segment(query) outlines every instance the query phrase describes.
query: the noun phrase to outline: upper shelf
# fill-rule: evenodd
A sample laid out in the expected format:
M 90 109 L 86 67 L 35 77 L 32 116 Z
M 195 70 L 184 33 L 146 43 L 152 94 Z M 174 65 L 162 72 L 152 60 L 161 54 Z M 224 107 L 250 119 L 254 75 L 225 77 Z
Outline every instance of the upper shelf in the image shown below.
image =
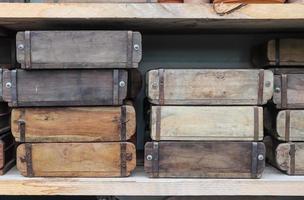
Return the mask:
M 2 3 L 0 7 L 0 27 L 7 28 L 14 30 L 39 29 L 129 29 L 143 31 L 155 31 L 159 32 L 176 31 L 190 32 L 197 31 L 203 32 L 213 30 L 242 32 L 251 31 L 265 32 L 282 31 L 304 31 L 304 4 L 249 4 L 229 14 L 222 16 L 215 13 L 212 4 L 181 4 L 177 3 L 165 4 L 148 3 L 138 4 L 109 4 L 77 3 L 57 4 L 35 3 Z

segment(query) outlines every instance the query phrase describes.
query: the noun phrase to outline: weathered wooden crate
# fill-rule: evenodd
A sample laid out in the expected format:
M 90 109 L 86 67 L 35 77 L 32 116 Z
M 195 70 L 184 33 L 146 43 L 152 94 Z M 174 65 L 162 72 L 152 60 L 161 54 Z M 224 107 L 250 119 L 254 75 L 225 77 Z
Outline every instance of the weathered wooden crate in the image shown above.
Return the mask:
M 290 175 L 304 175 L 304 142 L 295 142 L 283 143 L 276 140 L 268 136 L 269 137 L 265 137 L 264 142 L 267 148 L 267 160 L 274 166 L 281 170 Z
M 268 41 L 266 44 L 262 45 L 263 46 L 255 51 L 253 61 L 256 65 L 260 67 L 263 66 L 281 66 L 285 67 L 289 66 L 293 67 L 294 66 L 303 66 L 304 64 L 304 60 L 303 56 L 304 52 L 304 39 L 301 39 L 291 38 L 289 39 L 276 39 Z
M 136 167 L 136 152 L 135 147 L 132 143 L 124 142 L 108 142 L 104 143 L 25 143 L 18 146 L 17 151 L 17 168 L 23 176 L 34 177 L 41 177 L 39 176 L 48 177 L 120 177 L 129 176 L 131 172 Z
M 0 136 L 0 175 L 2 175 L 4 174 L 15 165 L 15 142 L 13 137 L 10 132 L 5 132 L 7 133 L 2 133 Z
M 18 69 L 9 71 L 5 70 L 3 74 L 3 97 L 4 101 L 8 102 L 10 106 L 14 107 L 23 106 L 77 106 L 100 105 L 121 105 L 126 97 L 127 95 L 127 88 L 128 82 L 127 71 L 123 70 L 112 70 L 108 69 L 90 70 L 38 70 L 27 71 L 27 70 Z
M 114 107 L 64 107 L 20 108 L 16 108 L 12 110 L 12 132 L 17 142 L 82 142 L 105 141 L 125 141 L 131 138 L 135 134 L 136 122 L 135 109 L 131 106 L 118 106 Z
M 214 140 L 229 141 L 258 141 L 263 139 L 263 108 L 254 106 L 152 106 L 151 111 L 151 117 L 150 121 L 151 127 L 151 136 L 153 140 L 209 140 L 216 141 Z
M 136 68 L 141 59 L 142 50 L 141 47 L 141 35 L 139 32 L 125 31 L 27 31 L 23 32 L 18 32 L 16 37 L 17 61 L 21 63 L 21 67 L 25 69 L 56 69 L 79 68 Z
M 260 178 L 265 166 L 265 145 L 261 142 L 192 142 L 167 142 L 163 141 L 161 142 L 148 142 L 145 146 L 145 170 L 149 175 L 151 177 L 196 177 L 219 178 Z
M 151 103 L 162 105 L 182 105 L 186 104 L 197 105 L 259 105 L 266 104 L 269 99 L 271 99 L 273 92 L 273 73 L 268 70 L 226 70 L 190 69 L 160 69 L 156 70 L 152 70 L 147 73 L 147 95 Z
M 274 80 L 274 89 L 273 102 L 276 104 L 277 108 L 282 108 L 280 109 L 289 108 L 304 108 L 304 74 L 283 74 L 279 75 L 275 75 Z

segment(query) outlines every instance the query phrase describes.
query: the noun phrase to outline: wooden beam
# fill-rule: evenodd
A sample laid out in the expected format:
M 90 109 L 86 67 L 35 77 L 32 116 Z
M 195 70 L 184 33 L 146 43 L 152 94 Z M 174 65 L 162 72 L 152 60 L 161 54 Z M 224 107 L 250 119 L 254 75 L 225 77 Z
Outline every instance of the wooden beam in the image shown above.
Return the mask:
M 148 178 L 141 166 L 136 171 L 131 177 L 125 178 L 27 178 L 20 176 L 18 171 L 14 169 L 7 174 L 0 177 L 0 195 L 97 195 L 104 196 L 108 195 L 121 196 L 210 196 L 297 196 L 304 196 L 304 177 L 298 176 L 287 176 L 276 170 L 271 167 L 267 167 L 262 179 L 174 179 Z
M 129 28 L 135 30 L 151 30 L 156 29 L 165 31 L 170 30 L 204 30 L 209 29 L 232 30 L 243 30 L 276 31 L 280 30 L 289 31 L 295 31 L 304 30 L 304 4 L 249 4 L 230 14 L 222 16 L 217 15 L 211 4 L 155 4 L 151 3 L 143 4 L 106 4 L 84 3 L 51 4 L 43 3 L 30 3 L 24 4 L 18 3 L 12 4 L 6 3 L 2 3 L 0 7 L 0 26 L 15 30 L 36 29 L 122 29 Z

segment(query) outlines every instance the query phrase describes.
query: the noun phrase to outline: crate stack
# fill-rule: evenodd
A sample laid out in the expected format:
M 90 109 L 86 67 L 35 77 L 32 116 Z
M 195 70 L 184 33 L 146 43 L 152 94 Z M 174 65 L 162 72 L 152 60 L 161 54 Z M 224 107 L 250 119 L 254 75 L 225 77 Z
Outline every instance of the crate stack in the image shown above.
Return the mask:
M 261 177 L 265 164 L 265 145 L 261 142 L 263 138 L 263 106 L 273 95 L 273 74 L 270 70 L 230 69 L 158 69 L 147 72 L 147 96 L 152 104 L 150 114 L 150 129 L 152 141 L 145 144 L 145 171 L 152 177 L 191 177 L 224 178 L 257 178 Z
M 18 32 L 16 38 L 17 60 L 22 66 L 17 69 L 3 71 L 3 98 L 12 108 L 11 126 L 14 137 L 20 144 L 17 149 L 17 167 L 22 175 L 32 177 L 42 176 L 47 177 L 115 177 L 128 176 L 136 165 L 136 152 L 134 144 L 126 141 L 135 136 L 136 120 L 135 111 L 132 105 L 126 102 L 130 81 L 128 75 L 137 68 L 141 57 L 141 36 L 139 32 L 125 31 L 26 31 Z
M 11 111 L 7 103 L 3 101 L 2 95 L 2 91 L 0 88 L 0 175 L 4 174 L 14 166 L 16 162 L 15 155 L 15 142 L 13 137 L 11 133 L 10 123 L 10 119 Z M 8 68 L 14 66 L 15 61 L 14 46 L 14 40 L 8 34 L 0 38 L 0 83 L 2 83 L 2 75 L 3 69 Z
M 289 175 L 304 175 L 304 91 L 304 39 L 299 39 L 291 38 L 289 39 L 277 39 L 268 41 L 267 44 L 263 45 L 261 56 L 257 60 L 262 61 L 261 64 L 273 69 L 275 75 L 274 80 L 274 95 L 273 97 L 274 109 L 268 109 L 268 125 L 266 129 L 269 134 L 265 139 L 265 142 L 268 146 L 267 157 L 270 163 Z

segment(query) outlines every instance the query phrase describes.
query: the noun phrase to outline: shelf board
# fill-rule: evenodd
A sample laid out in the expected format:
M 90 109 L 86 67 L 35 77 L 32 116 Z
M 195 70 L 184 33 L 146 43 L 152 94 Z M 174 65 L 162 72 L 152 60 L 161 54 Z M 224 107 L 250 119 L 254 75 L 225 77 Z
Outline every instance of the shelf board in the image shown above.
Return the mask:
M 132 3 L 128 4 L 124 3 L 114 4 L 76 3 L 57 4 L 39 3 L 1 3 L 0 10 L 0 28 L 5 28 L 13 30 L 40 29 L 130 29 L 142 31 L 149 31 L 166 32 L 171 30 L 184 31 L 208 31 L 212 30 L 231 31 L 261 31 L 265 32 L 282 31 L 304 31 L 304 4 L 249 4 L 227 15 L 220 16 L 215 13 L 212 4 L 183 4 L 175 3 L 167 4 L 145 3 L 139 4 Z
M 145 174 L 142 167 L 138 167 L 131 177 L 125 178 L 27 178 L 20 176 L 15 167 L 5 175 L 0 177 L 0 195 L 99 195 L 130 196 L 194 196 L 219 196 L 217 195 L 234 196 L 304 196 L 304 176 L 289 176 L 285 175 L 271 167 L 267 167 L 262 179 L 181 179 L 148 178 Z

